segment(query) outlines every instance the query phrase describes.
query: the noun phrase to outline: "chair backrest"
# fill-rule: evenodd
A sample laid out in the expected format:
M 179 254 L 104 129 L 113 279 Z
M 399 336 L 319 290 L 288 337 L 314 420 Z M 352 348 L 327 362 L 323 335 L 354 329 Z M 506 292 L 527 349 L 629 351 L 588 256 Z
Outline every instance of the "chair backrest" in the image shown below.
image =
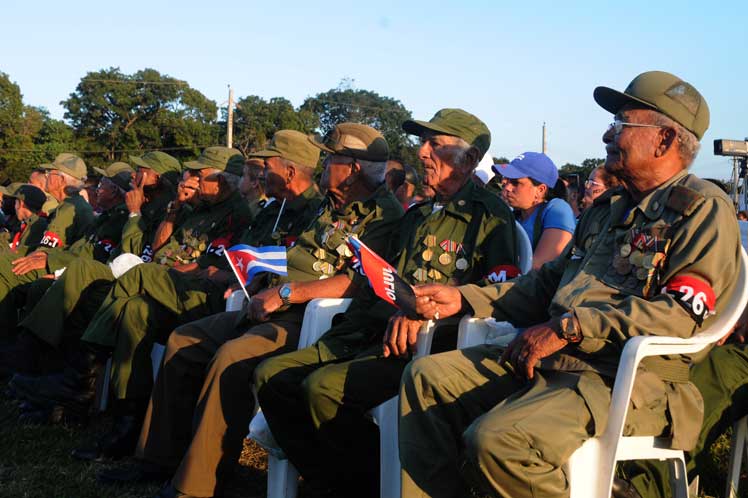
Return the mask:
M 531 242 L 526 232 L 519 222 L 515 220 L 516 228 L 517 246 L 519 258 L 519 267 L 522 274 L 528 273 L 532 268 L 533 251 Z
M 307 303 L 305 310 L 301 328 L 298 349 L 302 349 L 310 346 L 316 342 L 330 327 L 334 315 L 345 312 L 353 299 L 347 298 L 318 298 L 312 300 Z

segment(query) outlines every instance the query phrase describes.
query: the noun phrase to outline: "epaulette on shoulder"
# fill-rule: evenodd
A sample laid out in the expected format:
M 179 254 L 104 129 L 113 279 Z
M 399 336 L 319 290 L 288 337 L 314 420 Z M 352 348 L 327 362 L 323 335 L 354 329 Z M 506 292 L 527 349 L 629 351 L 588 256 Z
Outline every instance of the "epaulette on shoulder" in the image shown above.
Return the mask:
M 668 199 L 666 203 L 666 207 L 685 216 L 690 216 L 694 212 L 696 208 L 704 202 L 705 196 L 700 192 L 691 188 L 681 185 L 675 185 L 671 190 Z

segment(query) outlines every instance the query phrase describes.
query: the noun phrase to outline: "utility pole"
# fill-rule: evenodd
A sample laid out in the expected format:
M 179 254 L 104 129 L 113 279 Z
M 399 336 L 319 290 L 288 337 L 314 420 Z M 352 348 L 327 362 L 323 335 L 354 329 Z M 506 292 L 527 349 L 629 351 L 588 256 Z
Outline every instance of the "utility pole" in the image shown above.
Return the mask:
M 547 154 L 547 137 L 546 124 L 547 123 L 543 122 L 542 131 L 542 152 L 543 154 Z
M 234 104 L 233 99 L 234 97 L 233 90 L 229 84 L 228 108 L 227 109 L 227 147 L 231 148 L 233 140 L 233 106 Z

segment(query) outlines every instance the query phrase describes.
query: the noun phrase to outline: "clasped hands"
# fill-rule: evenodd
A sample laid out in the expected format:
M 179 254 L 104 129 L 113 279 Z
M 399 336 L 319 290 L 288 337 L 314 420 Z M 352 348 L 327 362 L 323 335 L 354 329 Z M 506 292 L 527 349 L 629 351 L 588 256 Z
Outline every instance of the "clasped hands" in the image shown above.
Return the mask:
M 503 364 L 509 364 L 517 376 L 533 380 L 535 366 L 538 361 L 551 355 L 565 347 L 569 343 L 564 339 L 560 338 L 557 332 L 560 326 L 558 317 L 548 321 L 528 328 L 517 336 L 507 347 L 499 360 Z M 416 311 L 420 317 L 430 319 L 445 318 L 459 313 L 463 308 L 463 297 L 456 287 L 437 284 L 429 284 L 415 287 L 416 305 Z

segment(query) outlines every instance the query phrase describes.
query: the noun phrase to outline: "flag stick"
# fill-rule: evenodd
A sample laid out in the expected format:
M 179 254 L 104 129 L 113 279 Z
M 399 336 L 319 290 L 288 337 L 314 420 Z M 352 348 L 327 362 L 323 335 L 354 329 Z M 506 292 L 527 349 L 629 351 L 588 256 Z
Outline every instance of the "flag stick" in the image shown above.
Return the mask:
M 228 254 L 228 249 L 224 249 L 224 255 L 228 261 L 229 265 L 237 279 L 240 284 L 241 288 L 245 295 L 248 301 L 251 299 L 245 287 L 242 283 L 242 279 L 237 272 L 235 267 L 231 259 Z
M 276 230 L 280 219 L 283 212 L 286 201 L 285 197 L 282 201 L 282 203 L 277 217 L 273 228 L 271 232 L 271 233 L 275 233 Z

